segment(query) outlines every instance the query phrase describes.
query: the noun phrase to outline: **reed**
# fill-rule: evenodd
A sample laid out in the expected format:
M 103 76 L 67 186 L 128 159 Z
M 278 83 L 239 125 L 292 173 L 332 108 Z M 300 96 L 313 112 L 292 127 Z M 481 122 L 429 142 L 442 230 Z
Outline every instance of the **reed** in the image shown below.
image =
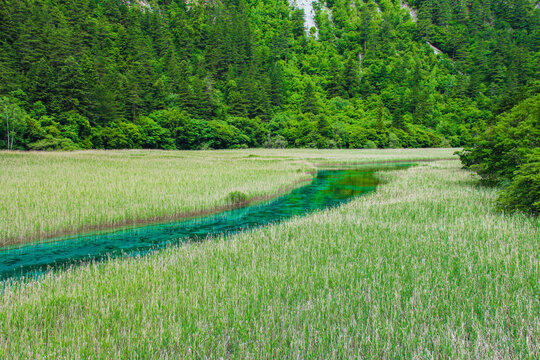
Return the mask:
M 324 158 L 330 161 L 371 161 L 452 156 L 452 149 L 368 151 L 329 151 L 324 153 L 314 150 L 258 150 L 233 151 L 113 151 L 48 152 L 0 152 L 0 246 L 13 244 L 95 229 L 188 216 L 208 212 L 231 204 L 230 193 L 242 193 L 244 200 L 267 197 L 290 188 L 292 184 L 311 178 L 315 163 Z
M 403 171 L 380 174 L 388 181 L 375 192 L 339 207 L 229 237 L 173 247 L 141 258 L 121 258 L 50 274 L 29 283 L 6 285 L 0 300 L 0 358 L 86 358 L 340 358 L 490 359 L 495 358 L 538 359 L 540 355 L 539 220 L 520 215 L 503 215 L 492 210 L 496 189 L 483 188 L 455 161 L 425 163 Z

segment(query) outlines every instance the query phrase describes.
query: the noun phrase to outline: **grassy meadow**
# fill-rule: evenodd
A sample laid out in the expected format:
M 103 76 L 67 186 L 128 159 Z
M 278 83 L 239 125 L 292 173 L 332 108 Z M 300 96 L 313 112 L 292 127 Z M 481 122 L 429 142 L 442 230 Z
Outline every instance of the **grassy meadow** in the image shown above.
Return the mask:
M 492 210 L 496 189 L 480 187 L 470 173 L 461 170 L 459 161 L 424 162 L 407 170 L 380 173 L 388 181 L 375 192 L 339 207 L 229 237 L 173 247 L 141 258 L 121 258 L 53 273 L 27 283 L 6 285 L 0 299 L 0 358 L 67 359 L 110 358 L 134 359 L 179 358 L 243 358 L 262 359 L 288 358 L 465 359 L 540 359 L 540 253 L 539 220 L 521 215 L 505 215 Z M 192 157 L 243 158 L 249 154 L 288 157 L 273 170 L 280 182 L 263 188 L 271 192 L 305 175 L 302 171 L 317 161 L 356 161 L 413 157 L 413 151 L 376 152 L 300 151 L 274 152 L 258 151 L 193 153 Z M 279 174 L 280 165 L 293 172 Z M 422 150 L 426 157 L 437 150 Z
M 264 198 L 285 190 L 302 180 L 309 180 L 315 164 L 327 162 L 359 162 L 452 157 L 453 149 L 407 150 L 361 150 L 320 152 L 315 150 L 250 150 L 235 151 L 139 151 L 23 152 L 0 152 L 0 198 L 5 200 L 0 203 L 0 245 L 16 244 L 81 231 L 126 224 L 187 216 L 231 205 L 231 193 L 240 193 L 241 198 L 249 199 Z

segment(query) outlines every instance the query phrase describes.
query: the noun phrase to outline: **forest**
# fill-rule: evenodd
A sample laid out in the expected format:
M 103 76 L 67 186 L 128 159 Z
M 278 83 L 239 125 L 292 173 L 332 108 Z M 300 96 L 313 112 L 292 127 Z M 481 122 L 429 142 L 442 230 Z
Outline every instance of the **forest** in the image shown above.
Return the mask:
M 37 0 L 0 1 L 0 85 L 2 121 L 0 148 L 46 150 L 140 148 L 185 149 L 263 147 L 361 148 L 459 146 L 468 145 L 490 120 L 539 90 L 539 12 L 529 0 L 499 1 L 459 1 L 441 0 L 413 1 L 409 4 L 418 9 L 416 21 L 396 0 L 367 1 L 333 0 L 315 4 L 317 29 L 304 30 L 303 12 L 290 6 L 286 0 L 227 0 L 222 2 L 91 0 L 63 1 Z M 443 50 L 437 55 L 427 42 Z
M 469 165 L 484 163 L 477 150 L 469 153 L 492 129 L 505 129 L 497 123 L 520 111 L 512 108 L 537 105 L 540 82 L 540 10 L 533 0 L 411 0 L 408 4 L 395 0 L 328 0 L 314 3 L 316 28 L 305 29 L 303 12 L 284 0 L 229 0 L 217 1 L 177 0 L 141 1 L 119 0 L 0 0 L 0 148 L 18 150 L 143 149 L 213 149 L 258 147 L 277 148 L 364 148 L 465 147 Z M 538 147 L 538 139 L 520 147 L 527 153 Z M 519 156 L 519 166 L 532 156 Z M 538 120 L 528 125 L 538 131 Z

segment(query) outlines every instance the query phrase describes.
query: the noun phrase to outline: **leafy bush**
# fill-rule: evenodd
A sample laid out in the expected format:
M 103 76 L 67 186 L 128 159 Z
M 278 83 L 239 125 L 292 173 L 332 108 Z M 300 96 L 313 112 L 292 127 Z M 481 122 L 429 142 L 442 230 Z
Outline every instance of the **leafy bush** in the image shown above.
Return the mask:
M 47 138 L 39 140 L 33 143 L 28 144 L 28 148 L 32 150 L 50 151 L 53 150 L 71 151 L 80 149 L 71 139 L 47 137 Z
M 248 202 L 248 197 L 245 193 L 238 191 L 234 191 L 229 193 L 226 199 L 227 204 L 233 205 L 237 205 L 244 204 Z
M 538 213 L 539 194 L 538 189 L 540 167 L 539 163 L 540 141 L 540 95 L 536 95 L 524 101 L 497 118 L 495 123 L 476 139 L 476 145 L 459 153 L 461 159 L 464 166 L 478 173 L 485 183 L 502 186 L 504 189 L 498 202 L 501 208 L 509 210 L 520 210 Z
M 286 148 L 288 144 L 284 137 L 280 135 L 275 135 L 277 136 L 269 137 L 264 143 L 264 147 L 266 148 L 270 148 L 279 149 Z
M 391 148 L 401 148 L 401 144 L 399 139 L 397 135 L 393 133 L 389 133 L 388 141 L 388 147 Z
M 376 149 L 377 147 L 376 143 L 370 140 L 368 140 L 365 145 L 364 148 L 369 149 Z
M 536 215 L 540 214 L 540 149 L 536 148 L 534 153 L 529 155 L 526 162 L 517 170 L 511 184 L 501 194 L 498 200 L 498 205 L 500 209 L 509 211 L 518 210 L 527 212 L 528 211 Z

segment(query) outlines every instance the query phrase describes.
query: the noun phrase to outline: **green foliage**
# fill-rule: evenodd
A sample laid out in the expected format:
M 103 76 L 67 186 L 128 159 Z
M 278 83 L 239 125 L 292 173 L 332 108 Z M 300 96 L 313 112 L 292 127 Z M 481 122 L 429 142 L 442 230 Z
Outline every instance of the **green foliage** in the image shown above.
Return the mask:
M 76 144 L 75 144 L 69 139 L 65 138 L 61 139 L 50 137 L 45 138 L 27 145 L 30 150 L 45 150 L 49 151 L 54 150 L 62 150 L 64 151 L 77 150 L 79 149 Z
M 5 140 L 2 147 L 9 150 L 16 149 L 20 147 L 23 135 L 27 128 L 27 113 L 19 106 L 15 100 L 5 97 L 0 97 L 0 133 L 5 134 Z
M 392 133 L 389 133 L 388 142 L 388 147 L 391 148 L 400 148 L 401 146 L 400 140 L 399 139 L 396 134 Z
M 272 137 L 268 137 L 268 138 L 264 143 L 264 147 L 267 148 L 271 148 L 282 149 L 287 147 L 287 142 L 283 136 L 279 135 Z
M 519 166 L 523 164 L 527 155 L 535 148 L 540 147 L 540 95 L 536 95 L 516 106 L 509 111 L 498 116 L 494 124 L 488 127 L 476 140 L 475 146 L 464 151 L 461 156 L 465 166 L 474 170 L 488 182 L 498 182 L 510 180 Z
M 494 124 L 490 125 L 485 132 L 478 136 L 474 147 L 465 149 L 460 155 L 464 166 L 477 172 L 486 183 L 502 185 L 504 189 L 499 201 L 502 208 L 513 210 L 523 210 L 538 213 L 539 185 L 538 181 L 540 168 L 538 162 L 540 147 L 540 95 L 536 95 L 524 101 L 510 110 L 498 116 Z
M 11 138 L 14 149 L 61 148 L 61 139 L 67 139 L 78 148 L 172 148 L 181 149 L 259 147 L 270 137 L 282 136 L 288 146 L 359 148 L 371 140 L 379 147 L 413 147 L 440 146 L 443 137 L 452 146 L 471 145 L 474 136 L 495 113 L 504 112 L 535 92 L 540 78 L 538 41 L 540 17 L 533 4 L 522 0 L 504 2 L 475 1 L 468 4 L 443 0 L 417 0 L 408 2 L 419 11 L 416 24 L 396 1 L 358 2 L 339 0 L 314 5 L 319 37 L 304 29 L 302 11 L 291 8 L 288 3 L 264 0 L 187 3 L 180 1 L 156 1 L 148 9 L 131 1 L 100 1 L 88 0 L 53 2 L 32 0 L 6 3 L 2 6 L 0 33 L 0 91 L 3 101 L 19 108 Z M 3 119 L 0 146 L 7 148 L 7 128 Z M 443 51 L 436 57 L 426 41 Z
M 523 165 L 515 172 L 512 182 L 501 194 L 498 200 L 499 207 L 505 210 L 513 210 L 528 211 L 536 215 L 540 214 L 540 148 L 536 148 L 533 153 L 528 155 Z
M 369 140 L 365 143 L 364 148 L 369 149 L 375 149 L 377 148 L 377 144 L 374 142 L 370 140 Z
M 245 193 L 238 191 L 234 191 L 229 193 L 226 199 L 226 203 L 232 205 L 237 205 L 244 204 L 248 201 L 248 197 Z

